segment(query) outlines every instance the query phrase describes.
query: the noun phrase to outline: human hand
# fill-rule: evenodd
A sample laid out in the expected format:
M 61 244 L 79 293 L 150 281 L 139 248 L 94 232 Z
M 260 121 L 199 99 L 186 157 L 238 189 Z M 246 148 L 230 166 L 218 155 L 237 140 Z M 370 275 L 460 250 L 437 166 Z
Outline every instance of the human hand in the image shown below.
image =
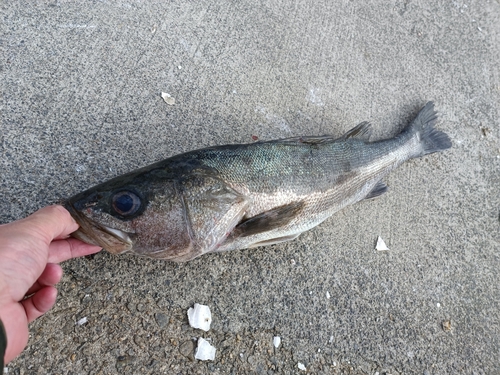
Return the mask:
M 8 224 L 0 225 L 0 317 L 5 327 L 7 338 L 7 349 L 5 355 L 6 363 L 13 359 L 23 350 L 27 343 L 29 334 L 28 324 L 49 310 L 55 303 L 57 295 L 57 289 L 53 286 L 58 283 L 62 276 L 62 269 L 57 263 L 73 258 L 98 252 L 102 248 L 86 244 L 74 238 L 67 238 L 69 234 L 78 229 L 78 224 L 73 220 L 68 211 L 61 206 L 50 206 L 41 209 L 30 216 Z

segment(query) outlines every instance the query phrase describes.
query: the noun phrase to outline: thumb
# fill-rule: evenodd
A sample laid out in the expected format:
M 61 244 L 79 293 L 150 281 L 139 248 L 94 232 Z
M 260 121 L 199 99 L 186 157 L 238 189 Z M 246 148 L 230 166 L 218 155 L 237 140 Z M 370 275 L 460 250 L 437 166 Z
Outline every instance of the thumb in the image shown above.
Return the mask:
M 64 207 L 57 205 L 52 205 L 41 209 L 29 216 L 16 222 L 18 230 L 34 235 L 48 245 L 55 239 L 59 239 L 67 237 L 69 234 L 77 230 L 79 226 Z

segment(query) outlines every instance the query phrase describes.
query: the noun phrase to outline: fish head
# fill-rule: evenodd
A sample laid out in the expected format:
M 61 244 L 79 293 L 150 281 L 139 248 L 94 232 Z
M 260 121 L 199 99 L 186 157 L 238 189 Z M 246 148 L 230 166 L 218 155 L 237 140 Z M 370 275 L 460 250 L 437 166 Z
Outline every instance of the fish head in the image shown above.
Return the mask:
M 81 227 L 71 235 L 87 243 L 100 246 L 113 254 L 117 254 L 131 251 L 139 255 L 177 261 L 188 260 L 195 256 L 194 251 L 194 243 L 182 198 L 173 180 L 159 180 L 153 176 L 146 177 L 139 175 L 121 176 L 80 193 L 68 199 L 64 204 L 66 208 Z

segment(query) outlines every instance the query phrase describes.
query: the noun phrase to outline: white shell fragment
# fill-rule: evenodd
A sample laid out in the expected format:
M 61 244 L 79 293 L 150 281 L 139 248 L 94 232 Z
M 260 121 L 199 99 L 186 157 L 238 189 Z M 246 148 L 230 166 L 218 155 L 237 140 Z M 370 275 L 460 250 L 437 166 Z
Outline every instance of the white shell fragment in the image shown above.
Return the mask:
M 298 362 L 298 368 L 303 371 L 306 371 L 306 368 L 304 364 L 300 362 Z
M 211 345 L 204 339 L 200 337 L 198 340 L 198 345 L 195 354 L 195 358 L 199 360 L 212 360 L 212 362 L 215 358 L 216 348 Z
M 281 340 L 280 336 L 277 336 L 273 337 L 273 344 L 276 349 L 280 346 L 281 342 Z
M 81 318 L 80 320 L 78 320 L 76 324 L 80 326 L 88 322 L 88 321 L 87 317 L 85 317 Z
M 175 103 L 175 98 L 173 98 L 170 94 L 163 92 L 162 91 L 161 96 L 165 102 L 169 105 L 174 105 Z
M 194 328 L 200 329 L 205 331 L 209 331 L 212 320 L 211 313 L 209 307 L 205 305 L 201 305 L 195 302 L 194 308 L 189 308 L 187 313 L 190 326 Z
M 385 251 L 389 250 L 389 249 L 382 238 L 379 235 L 378 237 L 376 246 L 376 250 L 381 251 Z

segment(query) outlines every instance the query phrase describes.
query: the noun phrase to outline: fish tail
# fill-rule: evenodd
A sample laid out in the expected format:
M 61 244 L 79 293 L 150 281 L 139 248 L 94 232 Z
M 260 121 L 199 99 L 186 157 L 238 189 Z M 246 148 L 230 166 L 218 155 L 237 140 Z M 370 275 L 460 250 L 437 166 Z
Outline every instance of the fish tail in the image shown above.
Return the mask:
M 415 119 L 409 125 L 405 131 L 409 132 L 419 140 L 417 153 L 414 157 L 419 157 L 425 155 L 445 150 L 452 147 L 451 140 L 447 134 L 434 128 L 438 117 L 436 112 L 434 109 L 434 104 L 431 100 L 422 108 Z

